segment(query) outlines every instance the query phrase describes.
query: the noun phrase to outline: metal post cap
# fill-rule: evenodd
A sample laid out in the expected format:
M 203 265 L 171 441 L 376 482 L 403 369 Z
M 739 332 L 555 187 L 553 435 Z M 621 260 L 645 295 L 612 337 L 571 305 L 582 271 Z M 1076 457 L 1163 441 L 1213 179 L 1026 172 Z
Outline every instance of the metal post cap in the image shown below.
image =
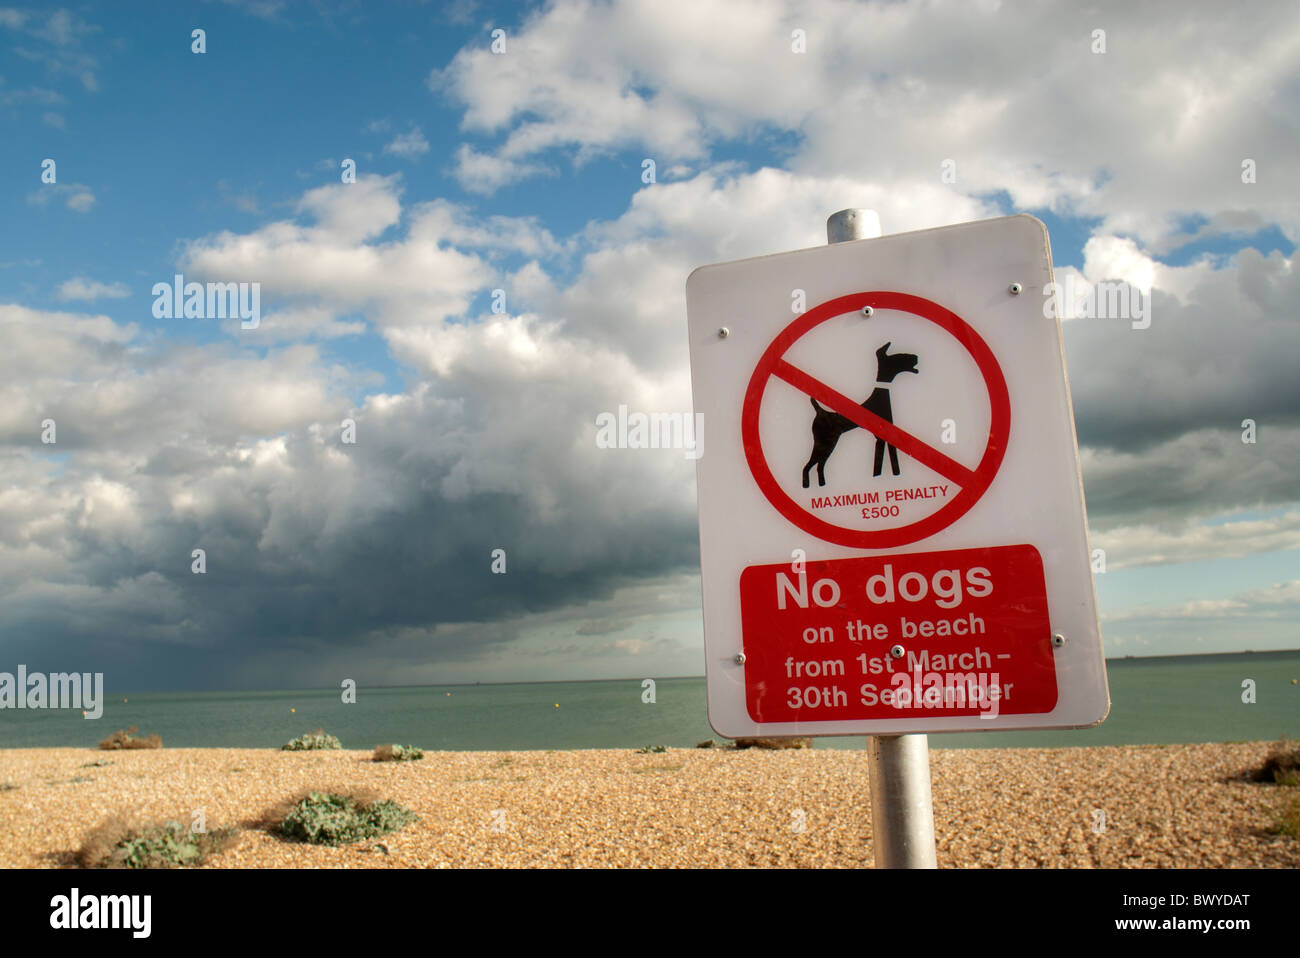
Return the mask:
M 872 209 L 848 208 L 838 211 L 829 217 L 826 223 L 828 242 L 835 243 L 853 240 L 876 238 L 882 235 L 880 220 L 878 214 Z

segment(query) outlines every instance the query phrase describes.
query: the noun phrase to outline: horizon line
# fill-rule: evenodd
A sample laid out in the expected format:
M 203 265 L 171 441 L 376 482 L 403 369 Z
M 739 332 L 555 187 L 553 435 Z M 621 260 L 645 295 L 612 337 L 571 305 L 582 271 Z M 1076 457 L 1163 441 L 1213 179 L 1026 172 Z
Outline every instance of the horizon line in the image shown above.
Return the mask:
M 366 685 L 367 689 L 472 688 L 478 686 L 503 686 L 549 684 L 569 684 L 603 682 L 642 682 L 651 677 L 656 681 L 684 679 L 706 679 L 704 674 L 689 675 L 570 679 L 547 679 L 496 681 L 478 681 L 408 684 L 388 684 Z M 1189 653 L 1160 653 L 1140 656 L 1129 654 L 1105 657 L 1106 663 L 1175 658 L 1196 658 L 1226 655 L 1249 655 L 1300 652 L 1300 648 L 1283 649 L 1251 649 Z M 124 694 L 159 694 L 192 692 L 211 693 L 304 692 L 339 692 L 333 685 L 287 688 L 231 688 L 209 689 L 145 689 L 127 690 Z

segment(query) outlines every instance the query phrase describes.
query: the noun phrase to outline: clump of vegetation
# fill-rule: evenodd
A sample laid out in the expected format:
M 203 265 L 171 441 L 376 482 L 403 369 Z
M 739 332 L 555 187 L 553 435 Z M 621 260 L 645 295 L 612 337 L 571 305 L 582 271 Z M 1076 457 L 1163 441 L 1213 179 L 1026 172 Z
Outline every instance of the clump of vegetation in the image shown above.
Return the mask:
M 1252 781 L 1273 783 L 1290 786 L 1300 786 L 1300 745 L 1285 737 L 1270 748 L 1261 767 L 1249 771 L 1248 776 Z
M 1273 822 L 1270 831 L 1274 834 L 1285 835 L 1295 839 L 1300 839 L 1300 796 L 1292 796 L 1281 807 L 1273 811 Z
M 414 813 L 390 800 L 377 800 L 370 794 L 341 794 L 314 791 L 269 811 L 265 823 L 286 838 L 311 844 L 342 845 L 373 838 L 399 830 L 417 819 Z
M 161 737 L 156 734 L 145 737 L 136 737 L 138 728 L 134 725 L 125 730 L 118 730 L 103 740 L 99 742 L 98 747 L 103 750 L 122 749 L 151 749 L 164 747 Z
M 746 749 L 750 748 L 769 749 L 784 749 L 813 748 L 813 741 L 812 737 L 795 737 L 783 736 L 781 737 L 743 737 L 735 739 L 733 743 L 733 749 Z
M 80 768 L 101 767 L 105 767 L 115 764 L 112 760 L 103 759 L 101 758 L 93 762 L 85 763 L 80 766 Z
M 294 739 L 282 746 L 282 750 L 296 751 L 301 750 L 336 749 L 342 749 L 340 741 L 337 737 L 325 734 L 322 729 L 318 729 Z
M 656 753 L 667 753 L 667 747 L 663 745 L 648 745 L 637 749 L 637 753 L 641 754 Z
M 377 762 L 386 761 L 409 761 L 422 760 L 424 756 L 423 750 L 416 746 L 404 746 L 396 744 L 377 746 L 372 759 Z
M 11 782 L 6 782 L 1 784 L 0 785 L 0 792 L 5 792 L 19 789 L 20 786 Z
M 85 868 L 159 868 L 190 867 L 200 865 L 213 855 L 234 843 L 237 830 L 231 827 L 202 832 L 194 832 L 175 820 L 143 826 L 131 823 L 125 816 L 115 816 L 88 834 L 77 853 L 78 864 Z

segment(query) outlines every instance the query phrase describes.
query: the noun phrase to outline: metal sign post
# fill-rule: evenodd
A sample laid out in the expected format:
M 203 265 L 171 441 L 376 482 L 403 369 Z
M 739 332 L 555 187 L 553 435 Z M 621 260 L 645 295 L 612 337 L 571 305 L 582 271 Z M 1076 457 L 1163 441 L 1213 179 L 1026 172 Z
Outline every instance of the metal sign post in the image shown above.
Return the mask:
M 869 767 L 875 861 L 876 868 L 937 868 L 927 734 L 907 734 L 868 737 Z M 881 231 L 877 215 L 872 211 L 860 209 L 843 209 L 827 219 L 828 244 L 878 237 Z

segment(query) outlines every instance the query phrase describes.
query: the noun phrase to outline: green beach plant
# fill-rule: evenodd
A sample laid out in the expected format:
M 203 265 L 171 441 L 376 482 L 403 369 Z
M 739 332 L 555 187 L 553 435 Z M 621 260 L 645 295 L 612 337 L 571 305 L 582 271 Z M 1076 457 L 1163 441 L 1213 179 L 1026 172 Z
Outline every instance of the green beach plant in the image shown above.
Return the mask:
M 285 744 L 281 749 L 291 751 L 328 749 L 342 749 L 341 743 L 337 737 L 325 734 L 322 729 L 317 729 L 311 732 L 298 737 Z
M 78 863 L 85 868 L 159 868 L 190 867 L 202 864 L 213 855 L 234 843 L 238 829 L 229 827 L 196 833 L 175 820 L 147 825 L 134 824 L 126 816 L 120 815 L 109 819 L 86 836 L 76 856 Z
M 1294 839 L 1300 839 L 1300 796 L 1290 795 L 1280 806 L 1272 811 L 1272 824 L 1269 830 L 1274 834 L 1284 835 Z
M 377 762 L 386 761 L 411 761 L 422 760 L 424 756 L 423 750 L 413 745 L 404 746 L 396 744 L 378 746 L 375 750 L 372 760 Z
M 648 745 L 637 749 L 637 753 L 641 754 L 658 753 L 667 753 L 667 747 L 663 745 Z
M 341 845 L 373 838 L 399 830 L 417 819 L 414 813 L 390 800 L 377 800 L 373 795 L 358 793 L 346 794 L 313 791 L 281 805 L 266 814 L 265 823 L 272 829 L 288 839 L 312 844 Z

